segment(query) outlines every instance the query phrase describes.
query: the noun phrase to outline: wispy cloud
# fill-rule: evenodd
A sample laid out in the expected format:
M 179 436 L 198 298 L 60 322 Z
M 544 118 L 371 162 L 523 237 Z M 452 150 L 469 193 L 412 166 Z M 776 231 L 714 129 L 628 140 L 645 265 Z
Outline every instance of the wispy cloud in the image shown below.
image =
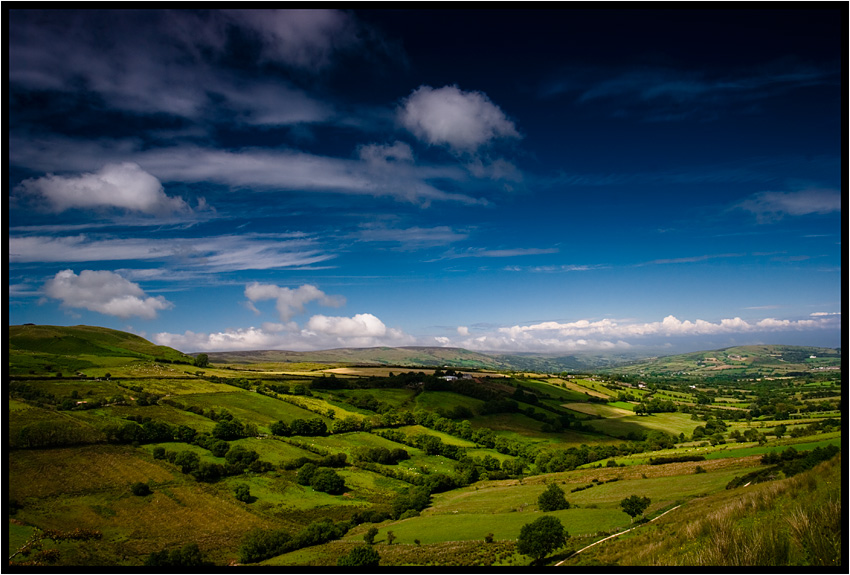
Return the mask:
M 349 14 L 339 10 L 232 10 L 210 11 L 154 10 L 59 12 L 54 13 L 17 11 L 11 15 L 9 80 L 16 88 L 73 92 L 84 86 L 85 92 L 96 94 L 113 108 L 144 114 L 164 113 L 189 118 L 198 118 L 215 110 L 232 114 L 250 124 L 286 124 L 327 120 L 332 112 L 326 104 L 313 98 L 281 79 L 269 82 L 226 71 L 218 66 L 218 60 L 228 48 L 228 39 L 233 29 L 239 29 L 246 41 L 255 43 L 262 55 L 262 62 L 273 62 L 305 71 L 319 71 L 330 64 L 335 53 L 358 44 L 357 24 Z M 90 34 L 89 29 L 97 29 L 99 34 Z M 110 50 L 102 49 L 105 41 Z
M 756 193 L 733 207 L 754 213 L 761 222 L 768 222 L 777 221 L 787 216 L 802 216 L 814 214 L 826 214 L 841 211 L 841 194 L 838 190 L 828 189 L 809 189 L 793 192 L 781 192 L 771 191 Z
M 517 248 L 497 249 L 475 248 L 469 248 L 462 250 L 451 250 L 432 260 L 426 261 L 436 261 L 448 259 L 475 258 L 504 258 L 532 256 L 559 253 L 559 248 Z
M 597 265 L 548 265 L 546 266 L 507 266 L 503 269 L 506 271 L 526 272 L 535 273 L 561 273 L 587 271 L 603 268 L 607 266 Z
M 757 68 L 716 71 L 708 69 L 688 70 L 659 66 L 612 68 L 573 67 L 563 71 L 545 83 L 540 92 L 543 97 L 551 97 L 569 93 L 580 106 L 599 102 L 610 106 L 612 115 L 637 117 L 645 121 L 677 121 L 689 119 L 714 119 L 718 114 L 741 111 L 742 105 L 752 103 L 793 90 L 818 85 L 837 85 L 841 77 L 836 69 L 787 60 L 774 62 Z
M 299 235 L 283 234 L 252 234 L 240 236 L 214 236 L 203 238 L 126 238 L 92 237 L 83 234 L 75 236 L 29 236 L 9 238 L 9 258 L 12 263 L 96 262 L 101 261 L 162 260 L 182 268 L 188 267 L 210 272 L 245 270 L 292 268 L 311 265 L 331 259 L 336 255 L 323 252 L 313 239 Z
M 737 253 L 729 253 L 727 254 L 710 254 L 678 258 L 658 259 L 638 264 L 635 266 L 656 265 L 679 264 L 688 263 L 693 263 L 715 259 L 732 258 L 743 257 L 747 254 Z
M 189 144 L 160 148 L 142 149 L 137 142 L 122 140 L 117 142 L 112 140 L 80 142 L 69 138 L 52 137 L 48 138 L 19 138 L 10 148 L 10 161 L 13 165 L 44 172 L 87 172 L 100 169 L 104 160 L 112 163 L 133 162 L 167 186 L 171 183 L 216 183 L 241 192 L 313 192 L 390 197 L 424 206 L 435 201 L 455 202 L 468 205 L 488 205 L 486 198 L 441 189 L 431 182 L 439 180 L 468 183 L 470 172 L 457 165 L 418 165 L 408 161 L 397 161 L 403 152 L 402 145 L 394 148 L 360 147 L 360 159 L 341 158 L 288 149 L 246 148 L 235 150 L 205 148 Z
M 364 224 L 361 229 L 351 234 L 352 238 L 362 242 L 368 242 L 394 244 L 400 249 L 405 251 L 436 247 L 453 243 L 467 239 L 470 234 L 455 230 L 448 226 L 422 227 L 417 226 L 406 228 L 392 228 L 379 224 Z

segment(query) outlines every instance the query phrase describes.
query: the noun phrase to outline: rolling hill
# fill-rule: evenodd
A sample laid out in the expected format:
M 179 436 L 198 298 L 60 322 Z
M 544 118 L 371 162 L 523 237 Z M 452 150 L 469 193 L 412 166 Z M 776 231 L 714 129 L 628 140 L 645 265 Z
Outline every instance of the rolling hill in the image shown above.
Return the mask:
M 172 363 L 191 363 L 193 358 L 169 347 L 156 345 L 137 335 L 96 326 L 53 326 L 27 324 L 9 327 L 9 352 L 16 357 L 10 364 L 11 374 L 25 374 L 29 372 L 54 371 L 73 371 L 99 364 L 98 358 L 125 358 L 129 361 L 138 360 L 154 360 Z
M 668 356 L 609 367 L 599 371 L 609 371 L 621 374 L 664 376 L 687 376 L 716 377 L 727 375 L 742 377 L 751 376 L 779 377 L 802 374 L 840 368 L 842 359 L 841 349 L 779 345 L 755 345 L 733 347 L 710 351 L 704 351 Z

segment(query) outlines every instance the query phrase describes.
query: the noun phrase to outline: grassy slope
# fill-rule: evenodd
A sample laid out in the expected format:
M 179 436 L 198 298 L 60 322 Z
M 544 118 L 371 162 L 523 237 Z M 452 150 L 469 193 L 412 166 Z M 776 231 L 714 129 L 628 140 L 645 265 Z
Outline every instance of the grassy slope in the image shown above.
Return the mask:
M 601 565 L 634 566 L 638 565 L 719 567 L 804 565 L 824 567 L 841 565 L 842 520 L 841 509 L 841 456 L 811 470 L 790 478 L 717 493 L 688 503 L 654 523 L 638 529 L 624 537 L 607 541 L 567 560 L 564 566 Z
M 157 346 L 136 335 L 106 328 L 90 326 L 70 326 L 19 325 L 9 327 L 10 373 L 16 375 L 39 374 L 59 372 L 69 376 L 93 367 L 118 367 L 134 361 L 145 360 L 162 360 L 191 362 L 193 358 L 166 346 Z
M 719 350 L 697 352 L 666 357 L 610 368 L 603 370 L 627 374 L 636 374 L 649 373 L 661 375 L 669 375 L 679 373 L 708 376 L 721 374 L 725 372 L 745 372 L 750 373 L 757 372 L 769 375 L 779 375 L 794 371 L 812 371 L 820 367 L 841 366 L 841 353 L 835 349 L 829 348 L 775 345 L 732 347 Z
M 139 564 L 147 553 L 184 544 L 189 536 L 211 560 L 224 564 L 236 556 L 240 535 L 253 527 L 298 529 L 317 518 L 345 519 L 356 509 L 386 506 L 406 483 L 354 467 L 341 470 L 348 492 L 334 497 L 296 484 L 294 470 L 230 477 L 211 485 L 197 483 L 172 465 L 152 458 L 153 444 L 140 446 L 90 445 L 80 447 L 10 452 L 7 474 L 11 497 L 23 505 L 16 518 L 39 526 L 66 529 L 81 527 L 102 529 L 105 539 L 92 545 L 61 544 L 63 561 L 91 565 Z M 390 564 L 402 565 L 446 555 L 446 562 L 485 561 L 479 553 L 484 532 L 493 532 L 505 554 L 496 562 L 526 565 L 527 559 L 513 553 L 507 540 L 515 539 L 521 526 L 539 516 L 535 503 L 547 480 L 561 484 L 574 508 L 558 512 L 576 542 L 591 539 L 596 532 L 614 530 L 629 524 L 630 520 L 616 505 L 627 494 L 647 495 L 654 501 L 648 512 L 653 515 L 683 500 L 694 505 L 707 494 L 721 493 L 728 480 L 758 465 L 758 456 L 781 443 L 774 440 L 767 446 L 734 450 L 732 445 L 706 449 L 706 461 L 658 466 L 640 465 L 646 454 L 616 460 L 630 461 L 629 467 L 591 469 L 499 482 L 485 482 L 437 495 L 421 516 L 381 525 L 379 540 L 391 529 L 399 539 Z M 145 352 L 167 352 L 135 336 L 98 328 L 50 328 L 46 326 L 17 326 L 30 335 L 17 339 L 10 358 L 14 365 L 32 365 L 33 354 L 44 356 L 43 349 L 62 350 L 71 354 L 62 361 L 89 361 L 92 374 L 118 368 L 143 378 L 131 381 L 148 391 L 168 395 L 184 404 L 227 409 L 240 420 L 254 422 L 264 431 L 272 421 L 320 417 L 332 406 L 318 397 L 293 397 L 310 410 L 235 387 L 188 375 L 198 370 L 191 366 L 157 366 Z M 210 419 L 166 406 L 112 406 L 84 411 L 57 411 L 10 399 L 7 412 L 11 438 L 24 426 L 45 421 L 98 433 L 98 429 L 132 414 L 209 431 L 215 424 Z M 542 423 L 521 414 L 497 414 L 472 418 L 472 427 L 489 426 L 499 435 L 552 448 L 621 442 L 609 437 L 576 432 L 542 433 Z M 690 434 L 698 422 L 680 413 L 638 417 L 616 405 L 584 404 L 598 418 L 590 422 L 610 433 L 653 428 Z M 351 455 L 356 446 L 404 447 L 412 456 L 398 466 L 453 473 L 454 461 L 361 432 L 306 439 L 306 443 Z M 435 409 L 463 405 L 475 411 L 481 401 L 447 392 L 426 392 L 414 397 L 411 389 L 327 391 L 324 395 L 352 396 L 367 393 L 398 407 Z M 610 397 L 613 392 L 591 379 L 517 379 L 529 391 L 548 394 L 557 405 L 593 395 Z M 82 397 L 97 398 L 136 394 L 110 381 L 50 379 L 28 380 L 62 399 L 74 391 Z M 294 557 L 329 565 L 354 542 L 360 541 L 367 525 L 353 529 L 345 540 L 271 560 L 270 564 L 291 564 Z M 262 459 L 275 464 L 311 453 L 287 442 L 251 438 L 235 441 L 257 451 Z M 233 499 L 235 483 L 247 483 L 258 500 L 249 506 Z M 437 435 L 443 442 L 471 446 L 469 442 L 416 425 L 400 431 Z M 129 486 L 136 481 L 151 481 L 155 495 L 139 499 L 129 494 Z M 164 449 L 196 451 L 204 461 L 225 462 L 196 446 L 169 442 Z M 355 413 L 341 403 L 333 406 L 336 419 Z M 244 377 L 230 370 L 210 369 L 205 371 L 226 377 Z M 29 527 L 14 525 L 15 542 L 25 536 Z M 476 456 L 505 457 L 490 450 L 476 449 Z M 840 443 L 840 431 L 817 440 Z M 589 485 L 594 487 L 573 493 L 569 490 Z M 45 344 L 58 337 L 58 348 Z M 694 474 L 698 465 L 708 473 Z

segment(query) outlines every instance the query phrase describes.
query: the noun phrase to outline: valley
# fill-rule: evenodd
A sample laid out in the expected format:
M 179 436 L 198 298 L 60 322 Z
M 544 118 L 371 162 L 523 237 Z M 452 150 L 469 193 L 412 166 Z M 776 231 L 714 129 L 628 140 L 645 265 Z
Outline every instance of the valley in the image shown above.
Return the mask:
M 334 566 L 350 561 L 366 546 L 378 554 L 381 566 L 710 565 L 745 556 L 714 548 L 720 533 L 757 537 L 762 525 L 771 525 L 773 539 L 786 542 L 771 565 L 840 565 L 840 544 L 825 543 L 819 531 L 839 532 L 843 409 L 840 350 L 763 346 L 710 351 L 584 371 L 511 369 L 509 360 L 455 349 L 389 348 L 304 353 L 266 351 L 190 355 L 103 327 L 10 326 L 7 423 L 10 564 L 167 567 L 243 565 Z M 568 533 L 541 555 L 525 549 L 526 527 L 542 517 L 555 517 Z M 555 485 L 568 505 L 552 509 L 541 496 Z M 622 503 L 629 496 L 649 499 L 644 509 L 632 517 Z M 590 544 L 633 527 L 640 528 L 573 555 Z M 676 554 L 672 543 L 657 543 L 661 533 L 688 552 Z M 752 499 L 750 510 L 731 508 Z

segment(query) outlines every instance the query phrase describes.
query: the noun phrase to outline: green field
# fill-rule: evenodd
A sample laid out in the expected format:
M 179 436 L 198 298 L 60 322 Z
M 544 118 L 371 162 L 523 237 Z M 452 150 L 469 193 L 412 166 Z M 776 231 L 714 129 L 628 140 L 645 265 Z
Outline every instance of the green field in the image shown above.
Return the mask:
M 689 415 L 682 413 L 655 413 L 648 416 L 629 415 L 621 417 L 590 420 L 585 423 L 603 433 L 620 437 L 624 437 L 631 432 L 638 433 L 649 430 L 656 430 L 665 431 L 674 435 L 680 434 L 691 435 L 693 431 L 701 422 L 691 420 Z
M 618 505 L 627 495 L 648 496 L 647 519 L 681 504 L 675 515 L 697 524 L 723 505 L 780 484 L 777 479 L 736 492 L 725 489 L 732 479 L 762 468 L 761 455 L 793 447 L 798 451 L 842 444 L 839 374 L 813 371 L 783 379 L 735 381 L 665 377 L 546 374 L 526 370 L 493 379 L 436 380 L 433 365 L 411 381 L 373 379 L 400 367 L 325 363 L 304 354 L 297 365 L 284 359 L 287 352 L 233 353 L 231 364 L 197 369 L 189 356 L 110 329 L 43 328 L 11 331 L 10 362 L 12 375 L 7 396 L 7 472 L 10 554 L 17 550 L 36 529 L 92 529 L 101 532 L 100 540 L 45 545 L 58 553 L 54 567 L 115 568 L 141 566 L 152 553 L 196 543 L 211 568 L 237 563 L 244 535 L 255 529 L 282 530 L 294 537 L 322 519 L 335 522 L 343 538 L 265 559 L 262 565 L 331 567 L 374 526 L 379 529 L 376 546 L 388 566 L 458 567 L 504 565 L 529 568 L 531 559 L 516 552 L 521 527 L 542 516 L 538 499 L 550 483 L 560 486 L 572 507 L 551 513 L 571 534 L 566 546 L 535 566 L 552 565 L 586 544 L 636 524 Z M 809 349 L 764 345 L 758 349 L 732 348 L 671 359 L 667 364 L 697 362 L 706 370 L 735 361 L 757 369 L 762 352 L 804 365 Z M 317 373 L 300 378 L 280 375 L 288 369 L 335 370 L 351 389 L 306 391 L 276 396 L 268 385 L 309 385 Z M 608 568 L 661 546 L 692 529 L 686 523 L 652 543 L 640 536 L 667 522 L 647 523 L 616 542 L 643 541 L 642 548 L 586 564 Z M 821 490 L 835 489 L 816 474 L 800 478 L 794 501 L 780 499 L 769 518 L 794 517 L 796 500 L 818 507 Z M 447 361 L 447 352 L 469 363 L 479 357 L 433 348 L 376 348 L 368 353 L 378 361 L 418 355 Z M 634 401 L 615 401 L 621 390 L 636 398 L 672 401 L 680 411 L 637 416 Z M 328 430 L 305 427 L 297 436 L 270 436 L 272 423 L 319 419 Z M 311 476 L 303 460 L 332 468 L 342 481 L 338 491 Z M 169 455 L 187 451 L 198 455 L 200 468 L 182 467 L 160 457 L 160 447 Z M 236 447 L 255 452 L 261 463 L 236 465 L 231 456 L 214 456 Z M 651 457 L 702 455 L 701 460 L 650 465 Z M 333 433 L 335 423 L 348 417 L 362 430 Z M 656 451 L 659 433 L 673 435 L 675 447 Z M 433 456 L 414 446 L 422 434 L 438 438 L 441 444 L 422 444 Z M 404 444 L 379 437 L 386 429 L 405 435 Z M 740 523 L 756 534 L 766 527 L 745 516 Z M 696 558 L 697 543 L 683 543 L 682 557 Z M 809 560 L 797 544 L 793 564 L 805 566 Z M 153 493 L 135 495 L 133 485 L 144 481 Z M 734 443 L 733 432 L 749 431 L 747 443 Z M 226 411 L 239 425 L 218 425 Z M 712 430 L 693 439 L 697 425 Z M 352 360 L 352 349 L 332 352 Z M 69 366 L 89 377 L 69 377 Z M 369 397 L 375 399 L 363 408 L 352 405 Z M 447 414 L 455 420 L 433 417 L 427 412 Z M 237 499 L 242 484 L 251 496 Z M 393 427 L 413 420 L 427 424 Z M 277 362 L 262 364 L 263 353 Z M 346 454 L 345 462 L 326 456 Z M 835 360 L 824 351 L 824 365 Z M 388 531 L 397 538 L 388 546 Z

